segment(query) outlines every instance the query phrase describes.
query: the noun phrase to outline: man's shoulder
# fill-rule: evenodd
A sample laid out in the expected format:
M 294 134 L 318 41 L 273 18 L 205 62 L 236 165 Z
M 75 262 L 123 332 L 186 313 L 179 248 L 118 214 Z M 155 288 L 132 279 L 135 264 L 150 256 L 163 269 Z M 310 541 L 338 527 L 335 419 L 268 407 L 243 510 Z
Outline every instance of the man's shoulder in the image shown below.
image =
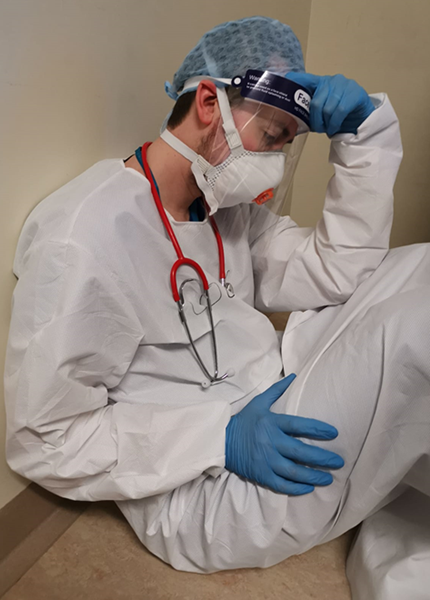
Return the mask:
M 121 159 L 106 159 L 95 164 L 41 201 L 32 211 L 25 222 L 20 235 L 15 260 L 16 269 L 22 257 L 37 245 L 51 243 L 66 244 L 73 243 L 92 253 L 97 247 L 112 244 L 113 238 L 118 242 L 118 220 L 121 220 L 121 213 L 137 211 L 135 199 L 140 190 L 146 191 L 141 181 L 130 176 Z

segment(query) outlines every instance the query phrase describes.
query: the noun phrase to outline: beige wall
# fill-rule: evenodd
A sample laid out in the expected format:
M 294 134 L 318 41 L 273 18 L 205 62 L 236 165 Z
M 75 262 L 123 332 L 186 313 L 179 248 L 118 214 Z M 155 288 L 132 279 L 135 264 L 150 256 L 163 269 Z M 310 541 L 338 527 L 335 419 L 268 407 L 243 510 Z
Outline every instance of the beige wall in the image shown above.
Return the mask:
M 45 196 L 99 160 L 108 157 L 129 156 L 140 143 L 157 136 L 160 125 L 173 102 L 164 94 L 164 81 L 171 78 L 182 59 L 206 30 L 223 21 L 261 14 L 289 23 L 305 45 L 307 39 L 311 1 L 273 0 L 180 0 L 1 0 L 0 5 L 0 215 L 0 363 L 3 364 L 10 314 L 10 302 L 15 280 L 11 270 L 18 234 L 28 213 Z M 4 458 L 4 411 L 1 385 L 0 412 L 0 508 L 27 485 L 7 468 Z
M 430 240 L 430 113 L 429 109 L 430 87 L 430 35 L 430 1 L 424 0 L 313 0 L 306 61 L 307 70 L 319 74 L 334 74 L 338 72 L 355 79 L 369 92 L 387 92 L 400 120 L 404 149 L 404 157 L 395 188 L 395 217 L 391 242 L 393 246 Z M 327 163 L 328 139 L 313 133 L 309 138 L 295 179 L 291 215 L 300 225 L 314 225 L 321 214 L 326 184 L 332 170 Z

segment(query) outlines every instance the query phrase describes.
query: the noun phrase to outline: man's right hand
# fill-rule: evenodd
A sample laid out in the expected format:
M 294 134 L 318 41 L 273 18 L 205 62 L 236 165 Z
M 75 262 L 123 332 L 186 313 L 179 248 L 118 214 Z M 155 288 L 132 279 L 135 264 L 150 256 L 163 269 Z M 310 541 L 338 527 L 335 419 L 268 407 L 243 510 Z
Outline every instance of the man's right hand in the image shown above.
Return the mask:
M 344 465 L 343 459 L 335 453 L 303 443 L 297 437 L 322 440 L 331 440 L 337 437 L 338 433 L 334 427 L 318 420 L 288 415 L 282 415 L 271 412 L 270 407 L 286 390 L 296 376 L 292 374 L 273 385 L 267 390 L 257 396 L 237 414 L 232 417 L 226 429 L 226 468 L 240 476 L 276 492 L 292 495 L 302 495 L 313 491 L 315 485 L 324 486 L 331 484 L 334 479 L 330 473 L 308 467 L 322 467 L 326 469 L 338 469 Z
M 332 76 L 319 76 L 308 73 L 301 73 L 290 72 L 285 77 L 304 87 L 313 95 L 310 105 L 310 123 L 311 131 L 325 133 L 330 137 L 338 133 L 351 133 L 356 134 L 359 127 L 371 115 L 375 108 L 368 94 L 358 83 L 339 74 Z

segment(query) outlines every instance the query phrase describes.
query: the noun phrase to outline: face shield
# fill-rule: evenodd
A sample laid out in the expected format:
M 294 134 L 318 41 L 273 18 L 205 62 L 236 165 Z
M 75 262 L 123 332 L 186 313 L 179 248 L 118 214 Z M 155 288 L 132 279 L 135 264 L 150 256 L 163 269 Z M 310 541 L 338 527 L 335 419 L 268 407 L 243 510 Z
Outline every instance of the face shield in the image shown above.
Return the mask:
M 257 105 L 254 118 L 257 124 L 263 132 L 263 138 L 261 142 L 261 151 L 265 152 L 267 148 L 280 148 L 286 157 L 283 176 L 280 183 L 274 191 L 272 198 L 268 197 L 265 207 L 275 214 L 284 214 L 283 210 L 285 206 L 293 177 L 309 132 L 309 113 L 311 97 L 308 91 L 285 78 L 268 71 L 264 72 L 249 70 L 244 78 L 237 77 L 233 79 L 232 84 L 235 89 L 240 89 L 241 95 L 244 99 L 244 108 L 250 110 L 252 105 Z M 242 137 L 247 136 L 246 125 L 241 132 Z M 256 204 L 260 203 L 256 198 Z
M 217 94 L 221 118 L 218 126 L 204 142 L 198 154 L 186 147 L 167 130 L 160 136 L 192 162 L 192 171 L 208 205 L 210 214 L 214 214 L 218 209 L 231 207 L 240 204 L 254 204 L 265 208 L 260 217 L 266 216 L 269 221 L 274 216 L 283 214 L 293 176 L 299 160 L 309 129 L 309 115 L 310 95 L 304 88 L 280 75 L 268 71 L 248 70 L 244 77 L 237 76 L 230 80 L 200 76 L 190 79 L 184 86 L 183 93 L 196 88 L 202 80 L 213 80 L 217 86 Z
M 284 77 L 268 71 L 248 70 L 245 77 L 236 76 L 232 79 L 229 104 L 234 122 L 241 139 L 244 150 L 258 160 L 262 170 L 272 161 L 274 166 L 277 155 L 283 156 L 279 163 L 282 167 L 277 166 L 272 176 L 274 185 L 263 190 L 259 189 L 250 190 L 253 204 L 264 205 L 274 215 L 284 214 L 292 180 L 309 132 L 309 110 L 311 97 L 307 90 Z M 255 173 L 240 185 L 250 184 L 260 178 L 264 187 L 264 173 Z M 220 105 L 224 123 L 223 127 L 228 142 L 229 133 L 225 124 L 225 104 L 222 100 Z M 216 144 L 211 162 L 219 160 L 216 154 L 217 149 Z M 243 173 L 244 180 L 247 173 Z

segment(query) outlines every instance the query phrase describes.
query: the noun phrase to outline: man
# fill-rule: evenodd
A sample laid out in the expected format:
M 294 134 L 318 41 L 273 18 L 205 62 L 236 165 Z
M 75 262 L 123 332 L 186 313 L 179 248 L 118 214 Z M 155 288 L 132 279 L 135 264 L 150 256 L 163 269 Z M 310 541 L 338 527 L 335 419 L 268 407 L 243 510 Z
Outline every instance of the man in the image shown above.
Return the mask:
M 128 160 L 104 160 L 42 202 L 28 218 L 19 241 L 14 267 L 17 278 L 5 376 L 8 422 L 8 461 L 13 469 L 59 495 L 78 500 L 115 500 L 145 546 L 178 569 L 206 572 L 237 567 L 268 566 L 346 531 L 399 495 L 408 485 L 425 492 L 423 465 L 411 472 L 421 456 L 428 456 L 428 367 L 422 357 L 428 355 L 430 258 L 428 246 L 387 254 L 392 215 L 392 190 L 402 152 L 397 119 L 385 94 L 370 96 L 357 84 L 340 76 L 321 77 L 305 74 L 299 42 L 287 26 L 262 16 L 221 25 L 205 35 L 186 58 L 167 91 L 178 102 L 160 138 Z M 336 173 L 329 185 L 323 217 L 314 230 L 299 228 L 287 217 L 280 218 L 251 200 L 265 201 L 282 179 L 285 162 L 281 147 L 301 136 L 307 125 L 332 137 L 331 159 Z M 282 358 L 275 330 L 260 311 L 307 311 L 293 314 L 283 340 Z M 250 84 L 254 70 L 260 73 L 257 90 Z M 296 90 L 293 103 L 282 85 Z M 312 95 L 308 119 L 304 94 Z

